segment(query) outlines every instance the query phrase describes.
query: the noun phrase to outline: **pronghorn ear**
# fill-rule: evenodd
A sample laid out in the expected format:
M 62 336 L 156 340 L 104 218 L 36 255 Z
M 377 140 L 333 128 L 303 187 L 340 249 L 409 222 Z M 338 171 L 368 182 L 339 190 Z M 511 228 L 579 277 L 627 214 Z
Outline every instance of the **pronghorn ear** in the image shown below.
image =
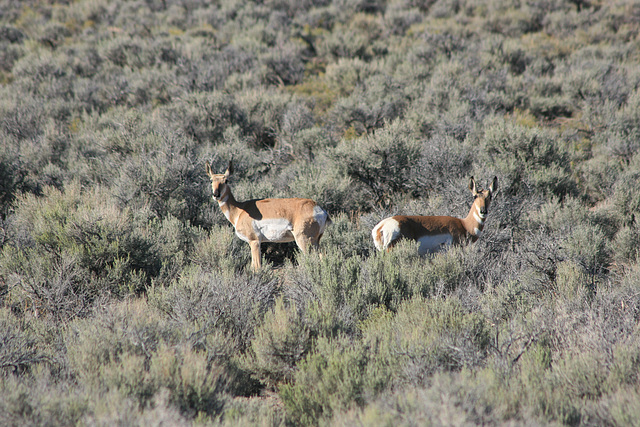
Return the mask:
M 233 165 L 231 160 L 230 159 L 228 167 L 224 175 L 225 175 L 225 179 L 229 178 L 233 173 Z
M 213 173 L 212 172 L 210 163 L 207 161 L 206 160 L 205 164 L 207 175 L 210 177 L 212 177 Z
M 474 196 L 475 196 L 479 193 L 477 193 L 476 184 L 473 176 L 470 177 L 469 188 Z
M 492 193 L 498 190 L 498 181 L 497 176 L 494 176 L 494 177 L 490 185 L 489 190 Z

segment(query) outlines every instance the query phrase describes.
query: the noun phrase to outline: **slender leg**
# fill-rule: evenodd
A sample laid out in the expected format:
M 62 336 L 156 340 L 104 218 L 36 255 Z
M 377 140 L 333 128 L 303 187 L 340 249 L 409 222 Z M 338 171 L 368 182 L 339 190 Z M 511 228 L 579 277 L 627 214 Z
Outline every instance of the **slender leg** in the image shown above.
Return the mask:
M 299 233 L 294 235 L 295 241 L 297 245 L 301 251 L 306 253 L 308 252 L 309 244 L 310 242 L 308 237 L 303 233 Z
M 314 249 L 314 250 L 318 250 L 319 248 L 319 238 L 313 238 L 309 240 L 309 244 L 308 247 L 310 247 Z
M 322 235 L 320 231 L 319 225 L 315 222 L 308 222 L 303 225 L 297 228 L 294 232 L 294 238 L 299 249 L 307 254 L 310 248 L 319 249 L 319 239 Z
M 308 236 L 303 233 L 300 233 L 294 236 L 297 245 L 302 252 L 308 253 L 311 248 L 318 250 L 319 244 L 318 238 Z
M 295 241 L 298 247 L 301 251 L 306 253 L 308 248 L 308 246 L 306 240 L 302 237 L 296 236 Z
M 252 260 L 252 267 L 254 271 L 256 271 L 260 269 L 261 265 L 261 251 L 260 242 L 259 240 L 256 240 L 249 242 L 251 250 Z

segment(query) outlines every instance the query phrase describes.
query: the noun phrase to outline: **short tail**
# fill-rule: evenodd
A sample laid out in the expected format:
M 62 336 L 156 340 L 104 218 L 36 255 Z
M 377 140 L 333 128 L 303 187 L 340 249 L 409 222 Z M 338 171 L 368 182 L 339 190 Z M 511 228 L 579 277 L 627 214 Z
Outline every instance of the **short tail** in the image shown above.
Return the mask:
M 372 237 L 376 248 L 381 251 L 389 249 L 397 239 L 401 236 L 399 226 L 397 222 L 394 218 L 386 218 L 379 222 L 372 230 Z
M 332 221 L 329 215 L 324 208 L 320 207 L 319 205 L 315 205 L 313 209 L 315 221 L 320 225 L 321 232 L 324 232 L 324 230 L 327 226 L 332 224 Z
M 374 243 L 375 247 L 380 251 L 382 251 L 387 248 L 386 247 L 384 243 L 384 237 L 382 227 L 383 229 L 384 221 L 382 221 L 375 226 L 372 231 L 372 236 Z

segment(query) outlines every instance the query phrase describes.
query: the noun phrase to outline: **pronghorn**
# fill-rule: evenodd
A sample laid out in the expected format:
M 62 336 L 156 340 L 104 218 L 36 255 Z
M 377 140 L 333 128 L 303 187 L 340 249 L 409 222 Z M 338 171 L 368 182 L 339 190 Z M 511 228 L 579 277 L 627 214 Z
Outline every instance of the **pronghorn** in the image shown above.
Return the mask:
M 487 190 L 477 189 L 475 181 L 471 176 L 469 187 L 475 199 L 471 208 L 466 218 L 462 219 L 449 216 L 395 216 L 384 219 L 373 228 L 372 233 L 375 246 L 379 250 L 391 249 L 401 238 L 411 239 L 419 243 L 418 251 L 421 255 L 438 252 L 453 244 L 457 245 L 475 241 L 481 236 L 493 192 L 497 190 L 497 177 L 494 177 L 490 186 Z
M 331 219 L 325 210 L 310 199 L 296 198 L 283 199 L 279 198 L 250 200 L 242 202 L 236 201 L 227 182 L 228 178 L 233 174 L 233 168 L 231 160 L 224 174 L 216 174 L 212 172 L 210 163 L 206 161 L 206 171 L 211 180 L 213 196 L 225 216 L 235 228 L 236 236 L 250 244 L 252 259 L 252 266 L 255 271 L 261 267 L 261 242 L 277 242 L 281 243 L 295 241 L 298 247 L 305 252 L 311 247 L 317 248 L 326 226 L 331 224 Z

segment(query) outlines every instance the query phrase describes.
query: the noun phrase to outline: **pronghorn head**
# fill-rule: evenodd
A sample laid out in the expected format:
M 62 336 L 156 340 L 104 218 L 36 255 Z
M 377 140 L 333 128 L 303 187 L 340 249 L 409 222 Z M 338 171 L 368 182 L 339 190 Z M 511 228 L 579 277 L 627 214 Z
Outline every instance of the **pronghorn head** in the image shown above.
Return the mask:
M 229 188 L 227 184 L 227 180 L 233 173 L 233 169 L 232 162 L 230 161 L 227 169 L 224 174 L 217 174 L 212 172 L 210 163 L 207 160 L 206 165 L 206 171 L 211 180 L 212 191 L 213 193 L 213 198 L 217 201 L 225 202 L 229 194 Z
M 488 189 L 487 190 L 479 189 L 477 188 L 476 183 L 472 176 L 470 179 L 469 187 L 475 199 L 474 201 L 474 205 L 477 211 L 477 215 L 479 216 L 479 222 L 483 222 L 486 217 L 488 210 L 492 197 L 493 192 L 497 190 L 497 177 L 494 177 Z

